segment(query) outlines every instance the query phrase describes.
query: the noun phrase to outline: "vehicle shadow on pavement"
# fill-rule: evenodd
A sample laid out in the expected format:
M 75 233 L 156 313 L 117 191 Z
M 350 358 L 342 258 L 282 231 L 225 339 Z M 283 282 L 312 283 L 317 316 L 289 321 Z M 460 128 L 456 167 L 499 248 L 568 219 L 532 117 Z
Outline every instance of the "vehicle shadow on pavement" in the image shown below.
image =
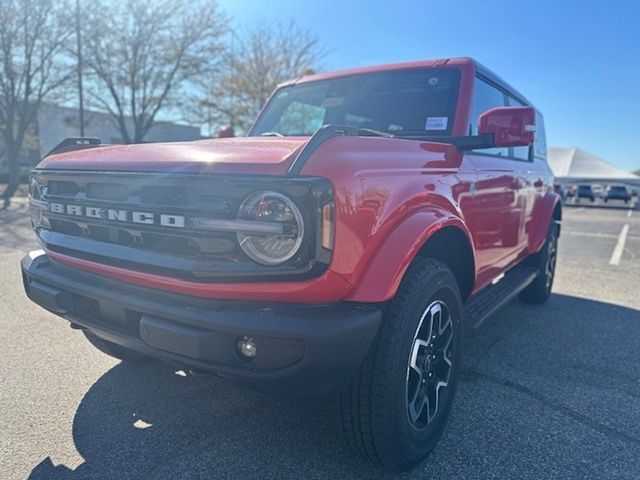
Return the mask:
M 613 467 L 625 462 L 621 455 L 640 453 L 640 412 L 633 416 L 640 398 L 638 363 L 640 328 L 640 311 L 596 301 L 555 294 L 545 306 L 525 305 L 516 301 L 487 322 L 481 330 L 466 339 L 464 368 L 452 416 L 443 438 L 428 460 L 414 471 L 396 476 L 374 468 L 351 455 L 341 435 L 334 401 L 312 403 L 301 400 L 277 398 L 241 389 L 211 378 L 181 377 L 159 365 L 139 367 L 118 364 L 97 380 L 80 403 L 73 422 L 73 440 L 85 462 L 73 470 L 46 458 L 32 470 L 30 480 L 205 478 L 491 478 L 595 478 L 611 459 Z M 602 419 L 601 411 L 615 404 L 620 418 Z M 553 357 L 553 365 L 542 365 L 541 359 Z M 608 391 L 601 387 L 614 381 L 617 387 Z M 606 471 L 605 478 L 616 477 L 615 472 Z

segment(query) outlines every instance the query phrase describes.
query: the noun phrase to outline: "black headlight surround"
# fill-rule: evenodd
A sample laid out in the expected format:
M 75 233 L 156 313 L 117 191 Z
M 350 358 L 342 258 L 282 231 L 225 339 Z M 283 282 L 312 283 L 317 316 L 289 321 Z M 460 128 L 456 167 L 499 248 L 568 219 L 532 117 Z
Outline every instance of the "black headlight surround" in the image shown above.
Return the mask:
M 332 251 L 322 247 L 322 210 L 327 204 L 334 211 L 334 201 L 332 184 L 326 179 L 317 177 L 280 178 L 276 179 L 267 177 L 258 180 L 250 193 L 240 199 L 234 210 L 237 215 L 241 204 L 245 199 L 258 192 L 267 190 L 279 193 L 290 199 L 298 208 L 302 215 L 304 224 L 304 237 L 301 245 L 296 254 L 290 259 L 280 265 L 261 265 L 251 260 L 259 271 L 258 275 L 268 272 L 279 279 L 312 278 L 323 273 L 330 264 Z M 250 260 L 248 256 L 243 252 L 244 256 Z

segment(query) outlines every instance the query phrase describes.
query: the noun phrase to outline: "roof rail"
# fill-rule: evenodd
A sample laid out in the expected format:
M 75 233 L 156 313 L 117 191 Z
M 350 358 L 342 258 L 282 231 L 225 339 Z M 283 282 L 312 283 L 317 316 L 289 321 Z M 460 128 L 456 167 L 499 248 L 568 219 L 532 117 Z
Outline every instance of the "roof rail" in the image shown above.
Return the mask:
M 45 154 L 45 158 L 52 155 L 61 153 L 90 148 L 93 148 L 101 145 L 101 142 L 100 138 L 92 137 L 71 137 L 67 138 L 55 146 L 46 156 Z

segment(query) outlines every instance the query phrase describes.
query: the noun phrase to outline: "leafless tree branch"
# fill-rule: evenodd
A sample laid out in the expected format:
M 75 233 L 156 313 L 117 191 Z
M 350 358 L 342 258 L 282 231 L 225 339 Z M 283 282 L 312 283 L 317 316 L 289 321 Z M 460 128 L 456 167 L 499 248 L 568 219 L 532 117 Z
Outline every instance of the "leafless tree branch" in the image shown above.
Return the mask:
M 112 115 L 112 122 L 119 130 L 125 143 L 140 143 L 153 126 L 160 111 L 169 112 L 184 95 L 186 86 L 208 70 L 223 50 L 222 39 L 226 31 L 226 19 L 213 0 L 126 0 L 118 1 L 101 0 L 91 3 L 84 16 L 84 62 L 89 73 L 88 82 L 89 96 L 99 108 Z
M 253 120 L 277 85 L 287 80 L 299 77 L 309 70 L 319 70 L 326 52 L 317 36 L 310 32 L 301 29 L 293 22 L 287 24 L 263 22 L 233 34 L 219 68 L 213 69 L 203 82 L 199 83 L 198 95 L 192 99 L 191 113 L 201 121 L 207 121 L 212 129 L 214 125 L 230 124 L 242 132 L 247 132 Z
M 4 148 L 4 155 L 8 167 L 9 181 L 2 195 L 6 208 L 19 185 L 20 177 L 19 156 L 26 138 L 33 127 L 37 114 L 44 99 L 68 80 L 73 72 L 61 51 L 71 32 L 70 23 L 65 17 L 67 11 L 64 2 L 49 0 L 0 0 L 0 134 Z

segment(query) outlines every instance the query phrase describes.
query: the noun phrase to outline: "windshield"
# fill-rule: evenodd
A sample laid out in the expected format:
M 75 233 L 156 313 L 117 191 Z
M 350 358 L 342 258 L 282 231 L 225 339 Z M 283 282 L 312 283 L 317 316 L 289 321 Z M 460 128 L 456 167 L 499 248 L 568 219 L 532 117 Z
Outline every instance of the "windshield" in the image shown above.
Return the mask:
M 455 69 L 442 69 L 424 68 L 364 74 L 306 83 L 285 87 L 276 91 L 249 136 L 271 135 L 298 136 L 310 136 L 321 126 L 329 124 L 371 129 L 392 134 L 421 134 L 431 136 L 450 135 L 452 127 L 459 86 L 459 71 Z

